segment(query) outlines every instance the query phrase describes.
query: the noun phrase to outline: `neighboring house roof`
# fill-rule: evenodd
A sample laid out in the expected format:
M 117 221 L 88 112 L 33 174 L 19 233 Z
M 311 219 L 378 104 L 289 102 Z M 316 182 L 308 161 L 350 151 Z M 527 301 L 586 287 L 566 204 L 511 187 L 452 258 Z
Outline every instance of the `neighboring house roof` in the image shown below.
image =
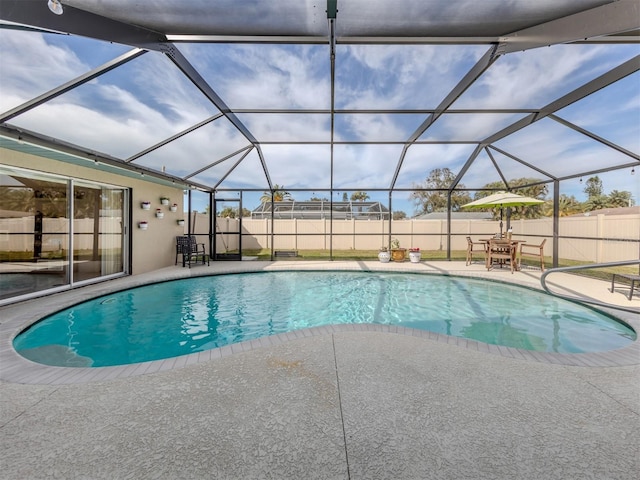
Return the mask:
M 458 220 L 493 220 L 493 214 L 490 212 L 451 212 L 451 218 Z M 412 217 L 415 219 L 427 219 L 431 220 L 438 219 L 447 219 L 447 212 L 432 212 Z
M 573 215 L 570 216 L 585 216 L 608 215 L 623 215 L 640 214 L 640 206 L 633 206 L 631 207 L 627 207 L 607 208 L 596 210 L 591 211 Z
M 358 219 L 363 220 L 372 219 L 382 219 L 389 218 L 389 209 L 379 202 L 365 201 L 348 201 L 344 202 L 338 201 L 331 202 L 322 200 L 318 201 L 309 200 L 303 201 L 291 201 L 283 201 L 273 202 L 274 218 L 283 219 L 312 219 L 329 218 L 330 214 L 335 219 Z M 263 202 L 252 211 L 251 218 L 271 218 L 271 214 L 272 202 Z

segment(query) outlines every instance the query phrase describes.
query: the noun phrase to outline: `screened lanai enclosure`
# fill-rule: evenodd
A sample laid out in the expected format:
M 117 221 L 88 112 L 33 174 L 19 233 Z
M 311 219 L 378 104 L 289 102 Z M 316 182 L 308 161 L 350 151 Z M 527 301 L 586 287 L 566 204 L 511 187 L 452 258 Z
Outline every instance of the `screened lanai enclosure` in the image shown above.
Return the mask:
M 321 250 L 331 257 L 339 250 L 375 250 L 397 238 L 403 246 L 441 252 L 444 259 L 465 248 L 465 236 L 493 235 L 498 229 L 498 210 L 491 220 L 473 222 L 456 216 L 467 202 L 496 191 L 515 191 L 544 200 L 543 206 L 510 210 L 514 232 L 533 243 L 548 238 L 550 262 L 566 259 L 581 263 L 637 259 L 640 246 L 640 215 L 635 208 L 640 192 L 640 4 L 635 0 L 558 0 L 551 2 L 524 0 L 384 0 L 197 0 L 140 2 L 129 0 L 0 0 L 0 143 L 5 188 L 48 171 L 38 162 L 8 165 L 9 152 L 23 153 L 185 191 L 178 206 L 185 211 L 185 229 L 216 251 Z M 322 218 L 277 218 L 276 212 L 288 209 L 278 195 L 285 190 L 290 202 L 325 202 Z M 357 219 L 338 215 L 340 202 L 378 204 L 380 218 Z M 136 213 L 125 206 L 138 202 L 134 190 L 124 188 L 121 213 L 114 216 L 131 227 Z M 88 187 L 103 192 L 118 191 L 119 183 L 111 178 Z M 3 205 L 3 210 L 34 215 L 33 207 Z M 432 212 L 448 212 L 436 223 L 416 216 Z M 125 235 L 120 256 L 126 264 L 128 244 Z M 109 216 L 113 209 L 103 205 L 95 214 Z

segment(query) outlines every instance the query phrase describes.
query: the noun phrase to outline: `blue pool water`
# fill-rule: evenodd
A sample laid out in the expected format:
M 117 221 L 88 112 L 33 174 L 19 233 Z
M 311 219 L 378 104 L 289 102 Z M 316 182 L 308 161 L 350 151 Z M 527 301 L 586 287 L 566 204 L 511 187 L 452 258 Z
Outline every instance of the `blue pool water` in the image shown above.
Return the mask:
M 621 348 L 635 340 L 636 333 L 627 326 L 593 309 L 525 288 L 487 281 L 445 276 L 389 273 L 341 272 L 266 272 L 192 278 L 150 285 L 124 291 L 77 305 L 47 317 L 16 337 L 14 347 L 25 357 L 44 364 L 64 366 L 113 366 L 174 357 L 275 334 L 321 325 L 363 323 L 398 325 L 476 340 L 487 343 L 538 351 L 569 353 L 603 351 Z

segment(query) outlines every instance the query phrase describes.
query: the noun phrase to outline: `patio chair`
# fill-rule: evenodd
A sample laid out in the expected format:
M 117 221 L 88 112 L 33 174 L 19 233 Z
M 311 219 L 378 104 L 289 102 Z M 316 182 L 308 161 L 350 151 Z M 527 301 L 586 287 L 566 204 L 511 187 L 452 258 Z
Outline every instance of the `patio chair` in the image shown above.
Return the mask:
M 192 262 L 197 262 L 202 261 L 203 264 L 209 261 L 209 258 L 206 252 L 204 243 L 196 243 L 196 238 L 191 236 L 176 236 L 176 256 L 175 263 L 177 266 L 178 258 L 181 254 L 182 262 L 182 266 L 185 267 L 188 263 L 190 268 Z
M 526 243 L 521 243 L 520 248 L 518 264 L 518 268 L 521 269 L 521 262 L 523 256 L 536 259 L 540 261 L 540 265 L 541 271 L 544 271 L 544 246 L 546 242 L 546 238 L 538 245 L 534 245 Z
M 495 261 L 501 266 L 508 262 L 512 273 L 517 269 L 516 262 L 516 244 L 508 240 L 495 239 L 495 240 L 491 239 L 489 243 L 487 254 L 486 266 L 488 270 L 492 269 Z
M 467 241 L 466 264 L 467 266 L 472 263 L 474 254 L 480 253 L 485 256 L 485 261 L 486 263 L 487 244 L 484 242 L 473 242 L 470 236 L 466 236 Z M 474 250 L 474 246 L 482 248 Z

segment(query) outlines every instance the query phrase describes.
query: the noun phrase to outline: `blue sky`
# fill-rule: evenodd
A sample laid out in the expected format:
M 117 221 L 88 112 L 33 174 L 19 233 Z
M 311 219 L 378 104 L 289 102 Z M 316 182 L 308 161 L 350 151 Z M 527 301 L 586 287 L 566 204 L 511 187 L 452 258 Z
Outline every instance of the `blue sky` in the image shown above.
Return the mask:
M 219 112 L 162 54 L 150 52 L 133 61 L 15 119 L 11 123 L 124 159 Z M 235 45 L 179 44 L 179 48 L 227 104 L 233 109 L 329 109 L 330 75 L 327 45 Z M 486 51 L 488 46 L 338 45 L 336 53 L 336 109 L 433 109 Z M 640 53 L 639 45 L 558 45 L 503 56 L 453 105 L 453 109 L 541 107 Z M 129 50 L 123 46 L 70 36 L 1 30 L 0 51 L 2 59 L 0 109 L 4 112 Z M 548 118 L 498 142 L 496 146 L 555 175 L 569 175 L 583 167 L 597 169 L 633 160 Z M 640 77 L 637 73 L 556 113 L 562 118 L 636 153 L 640 153 Z M 136 161 L 145 166 L 184 176 L 249 145 L 224 117 Z M 328 145 L 273 145 L 266 143 L 261 146 L 273 183 L 292 189 L 310 188 L 309 192 L 292 194 L 297 199 L 329 195 L 319 191 L 330 187 L 330 151 Z M 342 199 L 342 192 L 389 187 L 403 146 L 350 144 L 334 147 L 334 199 Z M 237 114 L 259 141 L 325 142 L 330 139 L 330 117 L 325 114 Z M 345 141 L 405 141 L 425 118 L 425 114 L 344 114 L 335 116 L 335 139 Z M 412 145 L 408 151 L 396 185 L 405 189 L 424 180 L 433 168 L 447 167 L 457 173 L 475 147 L 469 144 Z M 422 136 L 421 140 L 479 140 L 520 118 L 525 114 L 445 114 Z M 267 188 L 256 152 L 250 153 L 222 185 L 228 188 Z M 602 175 L 605 191 L 628 190 L 640 202 L 640 171 L 633 177 L 628 169 Z M 462 181 L 467 187 L 476 188 L 500 178 L 487 156 L 483 153 Z M 536 172 L 501 155 L 495 157 L 507 178 L 540 177 Z M 239 158 L 239 154 L 193 178 L 203 184 L 214 185 Z M 576 179 L 562 183 L 561 193 L 571 194 L 584 201 L 583 185 Z M 414 213 L 406 192 L 394 193 L 393 209 Z M 389 194 L 370 191 L 372 199 L 387 202 Z M 253 208 L 259 194 L 245 196 L 245 207 Z

